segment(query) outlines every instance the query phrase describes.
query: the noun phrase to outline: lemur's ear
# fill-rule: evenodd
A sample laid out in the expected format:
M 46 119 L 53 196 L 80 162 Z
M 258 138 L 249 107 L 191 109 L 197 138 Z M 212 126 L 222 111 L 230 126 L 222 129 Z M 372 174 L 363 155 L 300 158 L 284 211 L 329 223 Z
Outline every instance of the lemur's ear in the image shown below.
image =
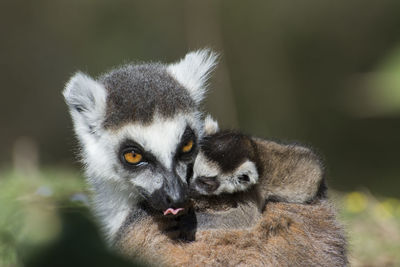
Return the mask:
M 80 72 L 78 72 L 69 80 L 63 92 L 64 97 L 66 102 L 69 107 L 71 115 L 73 119 L 75 130 L 78 136 L 82 137 L 82 134 L 92 134 L 96 132 L 101 125 L 105 113 L 106 103 L 106 96 L 107 94 L 104 86 L 87 75 Z
M 214 134 L 218 132 L 219 128 L 218 122 L 211 117 L 211 115 L 207 115 L 204 121 L 204 129 L 205 135 L 210 135 Z
M 218 57 L 216 53 L 208 49 L 204 49 L 193 52 L 188 53 L 183 59 L 176 63 L 170 64 L 167 69 L 170 74 L 189 91 L 191 96 L 198 105 L 204 97 L 206 89 L 206 84 L 210 74 L 216 66 Z

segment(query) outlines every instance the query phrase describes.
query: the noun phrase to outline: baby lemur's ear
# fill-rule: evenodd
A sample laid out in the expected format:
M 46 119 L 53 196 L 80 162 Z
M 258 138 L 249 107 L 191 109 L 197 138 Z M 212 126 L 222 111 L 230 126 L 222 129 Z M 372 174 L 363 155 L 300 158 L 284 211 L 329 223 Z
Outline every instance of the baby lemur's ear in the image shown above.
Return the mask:
M 219 127 L 218 122 L 211 117 L 211 115 L 207 115 L 204 121 L 204 129 L 205 135 L 211 135 L 217 133 L 219 131 Z
M 200 103 L 204 96 L 206 89 L 206 84 L 209 77 L 211 73 L 214 69 L 217 63 L 217 59 L 218 57 L 216 53 L 208 49 L 204 49 L 193 52 L 188 53 L 183 59 L 176 63 L 171 64 L 167 67 L 167 71 L 182 85 L 188 90 L 193 100 L 198 104 Z
M 101 126 L 104 116 L 106 108 L 106 99 L 107 95 L 106 90 L 102 84 L 96 81 L 84 73 L 78 72 L 70 78 L 64 89 L 63 94 L 70 111 L 74 123 L 75 131 L 80 138 L 86 135 L 95 133 Z

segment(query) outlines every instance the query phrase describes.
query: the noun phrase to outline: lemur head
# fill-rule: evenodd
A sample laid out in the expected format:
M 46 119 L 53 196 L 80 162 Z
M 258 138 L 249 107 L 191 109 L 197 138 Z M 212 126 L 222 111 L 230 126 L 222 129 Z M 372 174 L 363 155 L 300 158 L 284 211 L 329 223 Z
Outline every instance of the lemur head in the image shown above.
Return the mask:
M 195 160 L 193 171 L 193 176 L 190 183 L 191 190 L 203 195 L 218 195 L 222 193 L 233 193 L 246 190 L 258 182 L 259 175 L 259 171 L 256 165 L 258 158 L 251 139 L 245 135 L 231 131 L 224 131 L 218 132 L 218 124 L 208 116 L 205 121 L 205 131 L 207 136 L 203 138 L 201 145 L 201 149 Z
M 183 207 L 187 199 L 187 173 L 191 171 L 191 166 L 197 153 L 199 139 L 203 134 L 203 124 L 199 105 L 205 94 L 205 84 L 209 75 L 216 63 L 216 55 L 208 50 L 202 50 L 187 54 L 185 58 L 176 63 L 167 65 L 158 63 L 135 65 L 127 65 L 113 70 L 96 79 L 80 72 L 75 74 L 67 84 L 63 93 L 73 119 L 74 129 L 82 147 L 82 158 L 86 168 L 86 175 L 92 187 L 96 192 L 104 183 L 112 184 L 115 191 L 137 203 L 145 202 L 154 210 L 159 212 Z

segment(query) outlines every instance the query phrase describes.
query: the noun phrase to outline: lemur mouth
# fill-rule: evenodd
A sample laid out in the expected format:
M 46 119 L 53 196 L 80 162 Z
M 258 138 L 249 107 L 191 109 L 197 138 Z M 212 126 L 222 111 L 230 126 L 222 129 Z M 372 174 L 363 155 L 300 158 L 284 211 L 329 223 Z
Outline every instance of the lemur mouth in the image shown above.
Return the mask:
M 171 214 L 176 215 L 180 212 L 185 210 L 183 209 L 185 208 L 179 208 L 175 209 L 171 208 L 169 208 L 163 212 L 164 216 Z

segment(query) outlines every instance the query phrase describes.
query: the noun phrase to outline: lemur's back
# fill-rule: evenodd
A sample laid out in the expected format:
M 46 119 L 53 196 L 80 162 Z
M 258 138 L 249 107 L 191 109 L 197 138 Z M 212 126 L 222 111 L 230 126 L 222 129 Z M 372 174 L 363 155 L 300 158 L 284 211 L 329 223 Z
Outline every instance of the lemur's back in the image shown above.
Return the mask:
M 161 231 L 162 227 L 153 221 L 150 217 L 127 228 L 119 244 L 125 254 L 131 257 L 147 259 L 152 263 L 163 264 L 169 266 L 343 266 L 347 265 L 346 250 L 346 244 L 342 228 L 335 219 L 336 214 L 327 201 L 322 200 L 308 205 L 289 203 L 268 203 L 261 219 L 251 229 L 227 230 L 201 230 L 197 232 L 195 242 L 182 243 L 171 240 Z
M 130 225 L 122 234 L 119 244 L 124 253 L 132 257 L 148 258 L 155 263 L 171 266 L 343 266 L 347 265 L 346 246 L 343 230 L 336 220 L 336 214 L 319 192 L 323 181 L 322 169 L 318 158 L 308 149 L 300 146 L 284 145 L 262 139 L 252 138 L 258 155 L 258 164 L 262 166 L 258 183 L 249 190 L 240 193 L 210 196 L 204 210 L 200 208 L 197 212 L 197 227 L 194 241 L 183 243 L 170 238 L 166 233 L 172 226 L 148 217 L 135 224 Z M 270 197 L 286 202 L 279 202 L 263 201 Z M 217 199 L 216 206 L 212 205 L 212 198 Z M 256 216 L 251 219 L 248 214 Z

